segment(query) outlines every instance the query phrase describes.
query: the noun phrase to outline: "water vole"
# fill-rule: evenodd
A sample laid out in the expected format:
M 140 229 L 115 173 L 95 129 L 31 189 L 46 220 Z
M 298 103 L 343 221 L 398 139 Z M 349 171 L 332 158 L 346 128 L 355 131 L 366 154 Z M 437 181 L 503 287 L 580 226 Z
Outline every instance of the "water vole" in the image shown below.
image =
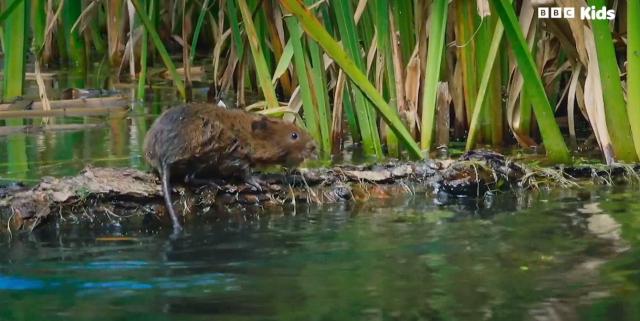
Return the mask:
M 293 124 L 280 120 L 252 113 L 239 109 L 226 109 L 207 104 L 187 104 L 167 109 L 154 123 L 146 135 L 144 145 L 144 155 L 146 160 L 154 169 L 161 178 L 165 202 L 173 222 L 174 229 L 180 229 L 180 224 L 172 204 L 170 182 L 190 183 L 217 178 L 241 178 L 253 185 L 259 186 L 251 175 L 251 168 L 273 165 L 295 166 L 315 153 L 315 145 L 311 136 Z

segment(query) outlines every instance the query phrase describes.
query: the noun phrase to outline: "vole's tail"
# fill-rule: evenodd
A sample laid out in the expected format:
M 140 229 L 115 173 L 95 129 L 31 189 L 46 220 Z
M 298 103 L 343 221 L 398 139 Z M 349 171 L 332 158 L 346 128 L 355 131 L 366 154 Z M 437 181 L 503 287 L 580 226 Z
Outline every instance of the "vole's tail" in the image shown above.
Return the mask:
M 174 233 L 179 232 L 182 228 L 177 215 L 173 206 L 171 198 L 170 177 L 170 171 L 169 166 L 163 163 L 161 172 L 162 188 L 164 198 L 166 207 L 171 217 L 173 225 Z

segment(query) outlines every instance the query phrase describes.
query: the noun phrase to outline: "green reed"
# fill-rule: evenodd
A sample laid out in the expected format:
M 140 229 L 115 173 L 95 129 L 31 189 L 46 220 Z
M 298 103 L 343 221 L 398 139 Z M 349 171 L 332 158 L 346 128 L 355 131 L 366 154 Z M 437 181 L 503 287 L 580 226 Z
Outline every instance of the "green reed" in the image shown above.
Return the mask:
M 543 21 L 532 18 L 532 27 L 526 27 L 527 1 L 490 0 L 489 12 L 478 12 L 479 5 L 487 1 L 465 0 L 402 1 L 226 0 L 186 0 L 179 2 L 164 0 L 132 0 L 136 12 L 129 12 L 128 0 L 90 1 L 5 0 L 0 2 L 4 57 L 3 99 L 22 95 L 26 61 L 36 56 L 44 67 L 60 62 L 72 65 L 74 74 L 98 64 L 114 76 L 122 73 L 124 56 L 134 54 L 137 98 L 143 100 L 146 87 L 155 85 L 155 68 L 165 67 L 180 95 L 186 98 L 185 81 L 192 79 L 191 71 L 201 67 L 209 73 L 204 79 L 218 90 L 235 92 L 237 102 L 244 107 L 259 99 L 261 108 L 272 108 L 271 114 L 298 113 L 325 157 L 341 148 L 331 144 L 350 140 L 361 145 L 366 156 L 425 157 L 432 149 L 434 132 L 454 130 L 452 139 L 465 142 L 467 149 L 510 145 L 543 146 L 549 161 L 567 163 L 571 158 L 563 136 L 570 132 L 572 144 L 596 144 L 576 135 L 575 124 L 589 125 L 601 144 L 610 144 L 616 161 L 635 162 L 640 154 L 640 92 L 631 90 L 640 84 L 639 8 L 637 1 L 626 3 L 627 27 L 607 21 L 593 21 L 580 26 L 593 32 L 596 55 L 586 56 L 584 35 L 574 35 L 568 20 Z M 616 55 L 623 42 L 614 43 L 612 32 L 627 36 L 627 61 Z M 603 97 L 586 91 L 586 75 L 597 78 Z M 448 87 L 453 106 L 440 106 L 439 88 Z M 595 117 L 592 112 L 600 99 L 606 108 Z M 589 60 L 597 61 L 598 75 L 589 68 Z M 603 6 L 605 0 L 589 0 L 590 5 Z M 622 70 L 626 66 L 626 98 Z M 435 123 L 435 119 L 451 119 L 450 123 Z M 624 14 L 625 5 L 618 2 L 620 15 Z M 182 74 L 175 65 L 188 66 Z M 339 81 L 339 74 L 346 75 L 346 81 Z M 547 54 L 557 49 L 556 58 Z

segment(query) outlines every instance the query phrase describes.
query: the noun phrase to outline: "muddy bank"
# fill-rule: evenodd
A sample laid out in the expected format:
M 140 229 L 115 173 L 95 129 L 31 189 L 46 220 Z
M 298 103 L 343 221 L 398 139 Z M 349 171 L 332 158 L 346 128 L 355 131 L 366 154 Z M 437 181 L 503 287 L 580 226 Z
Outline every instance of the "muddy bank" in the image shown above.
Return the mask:
M 343 165 L 331 168 L 305 169 L 285 174 L 258 174 L 264 182 L 261 191 L 245 183 L 216 181 L 217 186 L 175 186 L 174 197 L 176 208 L 188 218 L 194 215 L 217 215 L 223 212 L 270 207 L 289 206 L 301 203 L 363 202 L 372 199 L 383 199 L 399 195 L 433 193 L 455 198 L 462 197 L 478 198 L 497 190 L 532 189 L 547 187 L 580 188 L 581 183 L 609 184 L 638 181 L 639 165 L 539 167 L 511 161 L 499 154 L 481 151 L 467 153 L 457 160 L 429 160 L 418 162 L 391 162 L 383 164 L 357 166 Z M 154 175 L 133 169 L 87 167 L 78 176 L 61 178 L 46 177 L 32 189 L 16 184 L 0 188 L 0 222 L 5 230 L 32 230 L 44 224 L 52 223 L 93 224 L 110 221 L 144 223 L 152 222 L 170 225 L 163 203 L 159 181 Z

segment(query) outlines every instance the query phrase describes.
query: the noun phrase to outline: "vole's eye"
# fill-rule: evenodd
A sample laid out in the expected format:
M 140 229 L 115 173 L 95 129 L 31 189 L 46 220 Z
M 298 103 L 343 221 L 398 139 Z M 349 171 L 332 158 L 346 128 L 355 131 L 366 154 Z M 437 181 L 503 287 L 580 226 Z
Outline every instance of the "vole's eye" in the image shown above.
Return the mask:
M 297 140 L 299 137 L 297 132 L 293 132 L 291 135 L 292 140 Z

